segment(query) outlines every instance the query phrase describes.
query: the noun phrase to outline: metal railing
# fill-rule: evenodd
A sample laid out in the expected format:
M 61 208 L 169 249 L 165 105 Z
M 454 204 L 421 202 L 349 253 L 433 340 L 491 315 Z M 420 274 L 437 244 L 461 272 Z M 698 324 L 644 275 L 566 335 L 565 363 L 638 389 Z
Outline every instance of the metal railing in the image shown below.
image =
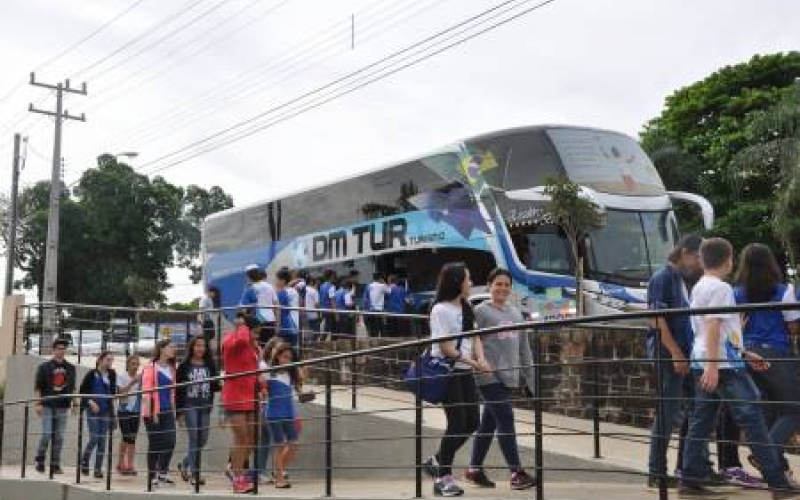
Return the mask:
M 647 411 L 653 409 L 664 418 L 664 400 L 660 366 L 672 360 L 661 358 L 660 349 L 656 349 L 654 358 L 643 355 L 643 349 L 618 347 L 622 345 L 643 346 L 646 330 L 623 325 L 628 321 L 683 315 L 800 309 L 799 304 L 755 304 L 742 306 L 693 310 L 685 309 L 649 311 L 516 324 L 477 330 L 434 340 L 427 338 L 409 340 L 387 339 L 388 344 L 358 349 L 359 342 L 368 343 L 377 339 L 359 339 L 355 333 L 338 334 L 336 339 L 321 339 L 310 334 L 302 344 L 303 359 L 290 366 L 309 369 L 311 379 L 316 381 L 314 394 L 323 396 L 322 414 L 303 417 L 305 425 L 322 426 L 322 438 L 318 440 L 300 440 L 300 449 L 323 448 L 322 467 L 293 468 L 293 473 L 323 474 L 325 496 L 333 496 L 335 472 L 356 469 L 376 470 L 403 467 L 403 461 L 382 465 L 344 465 L 334 463 L 334 447 L 361 443 L 413 441 L 415 497 L 423 497 L 424 444 L 434 438 L 424 432 L 424 414 L 433 409 L 417 396 L 409 406 L 407 397 L 389 391 L 383 399 L 398 405 L 373 410 L 358 409 L 356 393 L 370 388 L 397 389 L 404 387 L 401 370 L 433 343 L 465 337 L 482 336 L 508 331 L 525 332 L 532 346 L 534 375 L 530 395 L 518 394 L 512 398 L 513 404 L 532 408 L 532 421 L 517 421 L 534 426 L 531 433 L 517 432 L 518 437 L 532 437 L 534 442 L 533 469 L 537 478 L 536 499 L 544 498 L 545 474 L 563 472 L 574 473 L 643 475 L 635 471 L 597 467 L 577 468 L 545 467 L 543 440 L 546 436 L 591 436 L 591 451 L 595 459 L 601 458 L 603 441 L 641 441 L 642 433 L 602 432 L 604 404 L 615 404 L 632 415 L 643 415 L 642 420 L 648 420 Z M 350 418 L 379 417 L 413 410 L 413 432 L 394 435 L 334 439 L 334 426 Z M 38 435 L 31 431 L 31 405 L 47 400 L 40 398 L 23 398 L 3 403 L 3 427 L 21 423 L 20 477 L 26 478 L 30 437 Z M 545 425 L 544 412 L 564 412 L 565 396 L 559 391 L 575 381 L 580 385 L 571 396 L 572 407 L 592 419 L 591 432 L 576 427 Z M 640 393 L 631 392 L 631 384 L 619 386 L 614 381 L 618 374 L 634 370 L 652 369 L 655 377 L 653 387 Z M 569 328 L 590 329 L 581 341 L 585 350 L 572 360 L 561 357 L 554 351 L 576 343 L 574 339 L 558 339 L 577 331 Z M 85 436 L 83 423 L 86 410 L 81 408 L 75 447 L 69 446 L 76 456 L 76 484 L 82 481 L 81 454 Z M 104 474 L 105 488 L 110 491 L 114 483 L 112 479 L 113 426 L 109 425 L 106 438 L 107 454 Z M 16 319 L 30 320 L 30 309 L 40 310 L 45 307 L 76 310 L 83 306 L 62 304 L 41 304 L 21 307 Z M 668 499 L 666 463 L 658 463 L 659 498 Z M 334 412 L 333 399 L 338 393 L 350 393 L 351 403 L 349 411 Z M 253 372 L 222 375 L 213 380 L 223 381 L 238 377 L 268 374 L 284 368 L 273 367 Z M 606 329 L 606 336 L 622 339 L 622 344 L 612 340 L 613 355 L 605 357 L 599 329 Z M 93 307 L 85 307 L 86 311 L 145 313 L 159 315 L 155 311 Z M 222 340 L 224 310 L 214 310 L 217 317 L 217 354 Z M 200 467 L 195 472 L 194 492 L 201 492 L 200 473 L 224 472 Z M 1 463 L 15 447 L 5 438 L 0 445 Z M 359 360 L 385 368 L 381 371 L 359 370 Z M 428 320 L 424 315 L 401 315 L 402 320 L 421 322 Z M 207 447 L 200 452 L 200 464 L 204 454 L 222 452 L 215 447 Z M 19 407 L 22 411 L 21 422 L 7 418 Z M 385 314 L 356 311 L 340 312 L 346 314 L 391 316 Z M 763 405 L 794 404 L 798 401 L 763 401 Z M 96 395 L 71 394 L 66 397 L 82 400 L 88 397 L 99 399 Z M 172 388 L 186 387 L 207 381 L 173 384 Z M 660 331 L 653 329 L 655 344 L 661 345 Z M 260 408 L 260 393 L 255 393 L 252 402 Z M 256 456 L 260 443 L 257 442 L 251 460 L 258 465 Z M 659 436 L 667 435 L 664 427 L 652 431 Z M 151 477 L 148 473 L 147 490 L 152 491 Z M 622 407 L 632 402 L 636 403 L 636 409 Z M 343 370 L 342 366 L 349 366 L 349 380 Z M 772 359 L 774 363 L 788 362 L 784 359 Z M 26 339 L 37 331 L 27 330 Z M 258 411 L 259 427 L 264 416 Z M 339 384 L 333 383 L 336 376 L 342 378 Z M 53 463 L 48 474 L 53 477 Z M 78 357 L 82 356 L 79 342 Z M 529 367 L 510 367 L 514 370 Z

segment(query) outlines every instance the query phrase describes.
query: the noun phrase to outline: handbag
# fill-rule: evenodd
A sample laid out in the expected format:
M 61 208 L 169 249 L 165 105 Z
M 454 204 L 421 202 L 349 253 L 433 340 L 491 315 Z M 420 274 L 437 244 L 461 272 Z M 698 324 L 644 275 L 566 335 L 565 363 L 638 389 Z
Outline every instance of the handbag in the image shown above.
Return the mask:
M 404 380 L 409 390 L 424 401 L 433 404 L 438 404 L 443 402 L 446 396 L 448 375 L 452 372 L 455 361 L 441 356 L 433 356 L 428 348 L 416 361 L 413 361 L 404 373 Z M 463 337 L 457 340 L 456 349 L 460 351 Z

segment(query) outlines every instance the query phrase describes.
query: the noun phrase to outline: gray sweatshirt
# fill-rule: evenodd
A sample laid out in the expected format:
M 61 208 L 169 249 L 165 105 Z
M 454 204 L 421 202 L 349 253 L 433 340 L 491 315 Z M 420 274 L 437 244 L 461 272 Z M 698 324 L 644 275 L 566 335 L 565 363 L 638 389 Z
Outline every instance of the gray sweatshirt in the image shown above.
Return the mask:
M 520 377 L 524 378 L 527 385 L 532 390 L 534 379 L 533 357 L 528 338 L 528 332 L 523 330 L 501 331 L 494 334 L 486 334 L 481 336 L 485 356 L 492 368 L 501 371 L 485 374 L 476 374 L 476 384 L 481 385 L 488 385 L 499 381 L 509 388 L 516 388 L 521 386 Z M 510 305 L 499 307 L 486 300 L 475 308 L 476 321 L 479 328 L 484 328 L 515 324 L 523 321 L 523 317 L 519 309 Z

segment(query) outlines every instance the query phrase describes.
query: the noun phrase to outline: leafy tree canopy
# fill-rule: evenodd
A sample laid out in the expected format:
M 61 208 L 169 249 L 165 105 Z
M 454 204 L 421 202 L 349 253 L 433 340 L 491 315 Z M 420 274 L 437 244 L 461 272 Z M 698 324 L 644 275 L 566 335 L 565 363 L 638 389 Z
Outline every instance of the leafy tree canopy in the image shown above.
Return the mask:
M 662 114 L 647 123 L 641 133 L 642 145 L 650 155 L 669 189 L 696 192 L 707 197 L 715 208 L 717 219 L 715 232 L 727 236 L 738 249 L 753 241 L 765 242 L 778 251 L 782 237 L 776 238 L 773 218 L 775 211 L 775 196 L 786 188 L 787 162 L 776 153 L 779 149 L 786 150 L 783 140 L 798 141 L 797 128 L 790 127 L 793 105 L 787 102 L 794 91 L 796 79 L 800 76 L 800 51 L 753 57 L 747 62 L 722 68 L 704 79 L 677 91 L 667 98 Z
M 106 154 L 99 157 L 97 167 L 86 171 L 71 194 L 63 185 L 61 199 L 58 284 L 58 301 L 123 306 L 149 306 L 165 303 L 164 293 L 170 286 L 167 280 L 167 269 L 176 266 L 192 270 L 192 279 L 199 282 L 200 228 L 203 219 L 212 213 L 232 207 L 232 198 L 216 185 L 208 190 L 195 185 L 184 188 L 171 184 L 161 177 L 150 178 L 137 172 L 111 155 Z M 41 300 L 44 264 L 50 182 L 40 182 L 24 189 L 20 196 L 15 266 L 25 272 L 19 286 L 38 288 Z M 1 213 L 3 234 L 8 235 L 7 217 Z

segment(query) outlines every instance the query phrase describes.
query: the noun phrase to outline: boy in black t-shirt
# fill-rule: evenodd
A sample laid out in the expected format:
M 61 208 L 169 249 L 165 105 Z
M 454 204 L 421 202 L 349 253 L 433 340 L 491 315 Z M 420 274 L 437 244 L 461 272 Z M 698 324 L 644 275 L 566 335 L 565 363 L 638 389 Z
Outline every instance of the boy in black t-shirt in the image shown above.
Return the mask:
M 77 407 L 73 402 L 72 398 L 59 396 L 73 394 L 75 389 L 76 371 L 74 365 L 65 360 L 65 354 L 69 343 L 63 339 L 56 339 L 53 344 L 53 358 L 39 365 L 35 378 L 35 397 L 40 398 L 52 397 L 36 403 L 35 411 L 42 419 L 42 431 L 35 459 L 36 472 L 45 473 L 45 459 L 48 445 L 52 440 L 52 446 L 50 460 L 51 467 L 54 474 L 61 474 L 60 458 L 66 424 L 68 408 L 72 407 L 74 411 Z

